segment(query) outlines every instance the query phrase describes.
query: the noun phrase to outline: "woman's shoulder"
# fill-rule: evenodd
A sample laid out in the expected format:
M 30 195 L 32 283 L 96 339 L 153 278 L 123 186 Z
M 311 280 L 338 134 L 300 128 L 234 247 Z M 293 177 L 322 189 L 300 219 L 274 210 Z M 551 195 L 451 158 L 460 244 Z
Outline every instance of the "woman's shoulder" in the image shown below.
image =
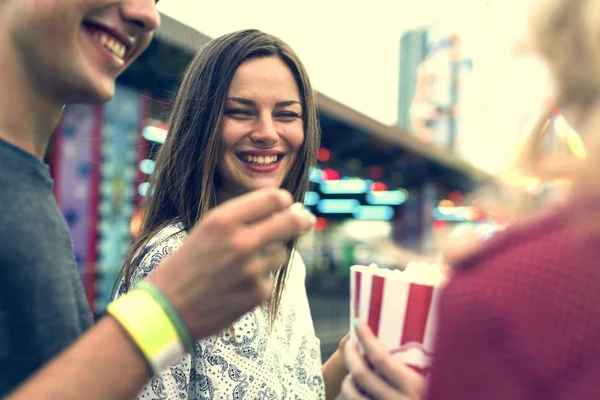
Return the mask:
M 454 369 L 454 376 L 463 368 L 472 373 L 475 359 L 494 365 L 510 365 L 514 371 L 532 371 L 539 387 L 563 384 L 563 380 L 554 378 L 570 376 L 572 365 L 578 365 L 580 370 L 592 369 L 593 358 L 582 358 L 597 341 L 600 330 L 600 312 L 597 306 L 600 301 L 600 231 L 594 227 L 593 214 L 600 214 L 600 203 L 587 205 L 586 214 L 581 214 L 582 202 L 572 202 L 547 214 L 499 233 L 459 267 L 443 292 L 440 307 L 440 319 L 436 358 L 441 372 L 443 362 L 445 367 Z M 467 363 L 464 354 L 471 354 Z
M 597 261 L 600 257 L 600 233 L 587 228 L 569 215 L 567 209 L 560 209 L 525 223 L 509 228 L 493 237 L 470 257 L 456 267 L 457 273 L 449 286 L 453 286 L 453 281 L 462 286 L 482 286 L 482 292 L 489 296 L 488 283 L 503 291 L 518 292 L 519 288 L 535 287 L 537 292 L 542 281 L 546 289 L 573 284 L 584 276 L 588 278 L 600 272 L 596 265 Z
M 509 288 L 515 289 L 515 285 L 537 283 L 532 281 L 542 280 L 556 284 L 569 282 L 569 279 L 555 279 L 564 276 L 595 274 L 600 269 L 596 268 L 596 262 L 600 255 L 600 232 L 596 227 L 600 225 L 590 222 L 590 217 L 577 215 L 575 210 L 580 203 L 571 203 L 557 208 L 500 232 L 457 266 L 458 281 L 469 280 L 474 281 L 492 279 L 496 286 L 506 283 Z M 600 203 L 593 208 L 600 214 Z M 592 210 L 587 208 L 586 213 L 590 214 Z
M 538 336 L 544 336 L 545 341 L 556 340 L 550 347 L 565 350 L 560 344 L 569 344 L 569 334 L 600 330 L 599 313 L 596 306 L 600 301 L 600 269 L 597 265 L 600 255 L 600 232 L 589 228 L 571 216 L 568 209 L 563 208 L 544 216 L 528 224 L 508 229 L 492 239 L 457 271 L 444 291 L 442 305 L 445 314 L 455 323 L 460 315 L 466 315 L 465 310 L 471 309 L 495 323 L 501 321 L 512 328 L 513 334 L 520 336 L 521 342 L 531 341 L 532 346 L 543 342 Z M 540 335 L 529 335 L 534 332 Z
M 166 241 L 176 240 L 182 236 L 186 236 L 186 231 L 184 225 L 180 222 L 175 222 L 166 226 L 159 231 L 150 239 L 145 247 L 148 248 Z
M 146 263 L 148 258 L 152 259 L 154 257 L 158 254 L 168 255 L 169 254 L 183 243 L 187 236 L 187 231 L 182 223 L 177 222 L 169 225 L 163 228 L 155 235 L 151 238 L 141 251 L 140 264 Z
M 302 257 L 300 253 L 294 248 L 290 256 L 290 260 L 288 265 L 289 271 L 289 276 L 294 278 L 287 280 L 297 284 L 301 283 L 302 286 L 304 286 L 304 281 L 306 278 L 306 266 Z
M 134 264 L 131 276 L 131 285 L 135 285 L 138 282 L 148 277 L 164 259 L 176 250 L 183 243 L 187 236 L 186 228 L 180 223 L 173 223 L 161 229 L 156 235 L 152 237 L 140 252 L 137 258 L 139 262 Z

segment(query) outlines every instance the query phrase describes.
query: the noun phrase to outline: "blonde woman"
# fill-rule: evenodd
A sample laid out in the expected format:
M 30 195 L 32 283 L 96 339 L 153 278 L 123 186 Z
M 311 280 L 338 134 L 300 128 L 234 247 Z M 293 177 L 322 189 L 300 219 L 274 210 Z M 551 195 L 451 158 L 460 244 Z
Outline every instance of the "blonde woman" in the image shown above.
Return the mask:
M 532 25 L 533 42 L 551 70 L 557 85 L 557 100 L 571 123 L 592 139 L 585 161 L 568 163 L 547 158 L 541 163 L 538 159 L 544 135 L 533 135 L 525 150 L 527 156 L 519 167 L 521 173 L 533 173 L 545 180 L 567 179 L 572 183 L 568 198 L 540 215 L 522 202 L 526 197 L 520 196 L 518 209 L 525 212 L 518 221 L 483 244 L 476 245 L 465 239 L 451 256 L 456 272 L 443 294 L 436 356 L 427 387 L 422 378 L 390 358 L 366 327 L 359 326 L 358 336 L 374 369 L 368 368 L 358 354 L 356 343 L 346 349 L 347 365 L 351 374 L 344 384 L 346 398 L 414 399 L 423 397 L 434 400 L 503 399 L 600 399 L 600 308 L 600 183 L 596 175 L 600 161 L 600 148 L 597 140 L 600 130 L 600 2 L 596 0 L 546 0 L 539 3 Z

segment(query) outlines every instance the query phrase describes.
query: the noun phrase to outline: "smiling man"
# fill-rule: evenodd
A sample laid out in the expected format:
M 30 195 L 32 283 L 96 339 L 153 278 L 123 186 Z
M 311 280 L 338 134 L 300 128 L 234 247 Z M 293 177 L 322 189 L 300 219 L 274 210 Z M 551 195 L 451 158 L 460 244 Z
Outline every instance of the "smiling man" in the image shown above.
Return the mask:
M 255 192 L 231 201 L 216 209 L 192 230 L 183 246 L 159 266 L 143 296 L 140 289 L 133 297 L 123 299 L 95 327 L 80 282 L 67 226 L 54 201 L 51 177 L 42 159 L 66 103 L 103 103 L 114 95 L 116 78 L 147 48 L 160 21 L 155 0 L 0 0 L 0 203 L 0 398 L 7 394 L 16 399 L 131 399 L 154 372 L 182 356 L 190 337 L 195 339 L 214 334 L 269 297 L 272 289 L 271 271 L 280 266 L 285 258 L 284 249 L 271 243 L 281 243 L 311 228 L 315 218 L 291 205 L 291 195 L 274 189 Z M 153 353 L 148 348 L 162 336 L 167 341 Z
M 55 204 L 48 168 L 41 162 L 54 128 L 61 119 L 63 104 L 78 102 L 104 102 L 112 97 L 118 75 L 149 46 L 153 31 L 160 23 L 154 1 L 135 2 L 52 0 L 5 0 L 0 3 L 0 58 L 2 66 L 0 77 L 0 181 L 0 264 L 0 395 L 5 393 L 77 339 L 93 322 L 80 282 L 67 227 Z

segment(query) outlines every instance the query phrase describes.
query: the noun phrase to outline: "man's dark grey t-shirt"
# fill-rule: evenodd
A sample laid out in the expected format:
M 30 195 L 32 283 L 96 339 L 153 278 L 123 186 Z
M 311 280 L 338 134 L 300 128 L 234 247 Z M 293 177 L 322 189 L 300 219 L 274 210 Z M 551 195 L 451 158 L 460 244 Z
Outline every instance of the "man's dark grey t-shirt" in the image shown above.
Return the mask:
M 92 317 L 86 300 L 73 253 L 69 230 L 56 204 L 53 194 L 53 183 L 47 166 L 30 154 L 0 140 L 0 397 L 15 388 L 39 368 L 75 341 L 92 323 Z

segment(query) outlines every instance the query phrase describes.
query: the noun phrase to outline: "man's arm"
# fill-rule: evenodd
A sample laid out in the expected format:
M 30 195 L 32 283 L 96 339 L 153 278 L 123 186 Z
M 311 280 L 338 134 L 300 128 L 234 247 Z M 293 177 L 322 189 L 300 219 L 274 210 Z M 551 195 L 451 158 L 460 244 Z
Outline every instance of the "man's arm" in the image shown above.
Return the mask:
M 136 397 L 137 393 L 141 390 L 149 378 L 149 370 L 143 357 L 134 343 L 116 320 L 109 316 L 104 318 L 75 344 L 45 367 L 24 385 L 6 399 L 12 400 L 29 399 L 59 399 L 66 400 L 88 398 L 93 398 L 99 400 L 130 400 Z
M 214 209 L 191 231 L 184 245 L 161 263 L 151 280 L 177 311 L 194 338 L 203 338 L 216 333 L 256 306 L 263 303 L 272 294 L 272 272 L 284 262 L 286 253 L 282 243 L 314 227 L 315 218 L 303 209 L 301 204 L 292 206 L 291 194 L 280 190 L 264 189 L 231 200 Z M 105 317 L 77 342 L 42 369 L 8 397 L 8 399 L 51 399 L 72 400 L 86 398 L 113 400 L 134 398 L 150 377 L 149 369 L 136 344 L 113 317 Z

